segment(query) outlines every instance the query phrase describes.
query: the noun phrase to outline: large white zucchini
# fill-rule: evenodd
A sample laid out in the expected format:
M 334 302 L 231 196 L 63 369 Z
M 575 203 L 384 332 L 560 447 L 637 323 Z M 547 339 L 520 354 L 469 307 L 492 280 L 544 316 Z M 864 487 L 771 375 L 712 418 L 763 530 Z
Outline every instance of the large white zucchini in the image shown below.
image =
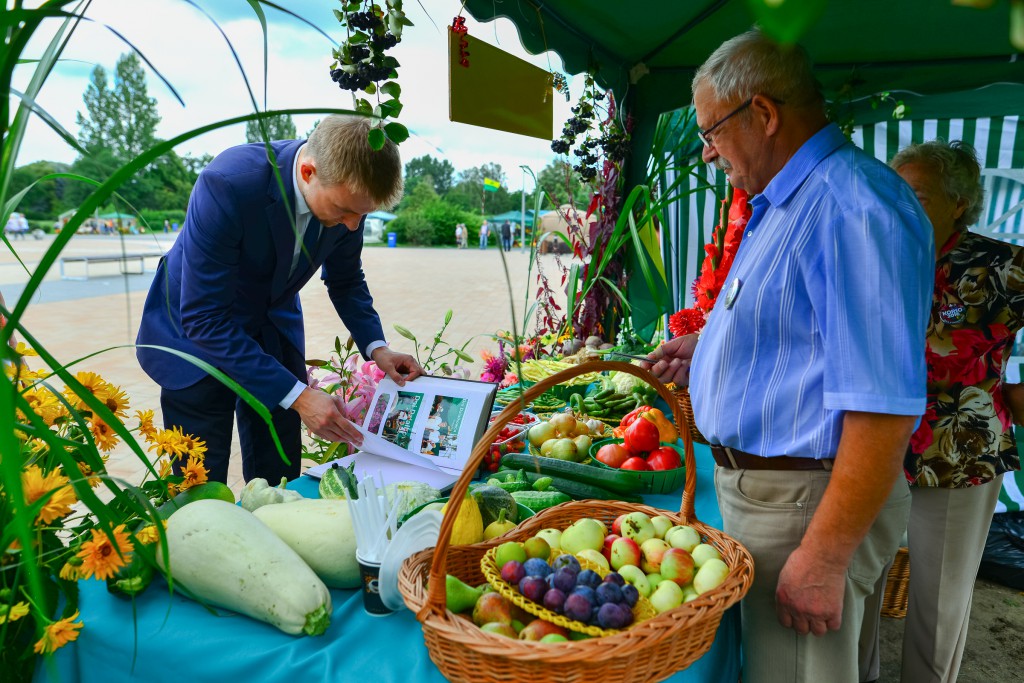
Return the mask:
M 356 556 L 356 543 L 348 503 L 345 499 L 304 499 L 283 505 L 266 505 L 254 511 L 254 516 L 264 523 L 305 561 L 327 586 L 334 588 L 357 588 L 360 584 L 360 572 Z
M 168 520 L 166 532 L 171 576 L 200 601 L 226 608 L 268 623 L 289 634 L 320 635 L 329 627 L 332 605 L 328 589 L 304 561 L 263 523 L 246 510 L 221 500 L 208 499 L 196 501 L 180 509 Z M 158 559 L 163 561 L 158 545 Z

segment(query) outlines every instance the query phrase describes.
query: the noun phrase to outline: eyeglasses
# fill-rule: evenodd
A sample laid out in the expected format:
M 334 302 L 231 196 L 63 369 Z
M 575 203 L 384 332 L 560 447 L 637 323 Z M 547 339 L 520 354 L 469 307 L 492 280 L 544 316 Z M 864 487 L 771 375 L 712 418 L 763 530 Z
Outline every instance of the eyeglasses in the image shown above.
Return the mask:
M 705 147 L 710 148 L 713 144 L 712 132 L 734 116 L 744 110 L 752 104 L 752 97 L 744 102 L 734 110 L 705 130 L 698 130 L 697 135 Z

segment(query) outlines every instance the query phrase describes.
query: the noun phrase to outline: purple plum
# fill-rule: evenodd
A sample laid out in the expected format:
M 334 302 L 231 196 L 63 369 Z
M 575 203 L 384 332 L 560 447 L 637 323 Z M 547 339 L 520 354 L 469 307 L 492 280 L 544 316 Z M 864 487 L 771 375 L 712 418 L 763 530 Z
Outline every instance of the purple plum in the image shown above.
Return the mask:
M 598 623 L 601 628 L 612 629 L 619 629 L 624 628 L 632 623 L 633 617 L 631 610 L 624 605 L 613 603 L 605 603 L 600 608 L 598 612 Z
M 562 554 L 556 558 L 552 565 L 554 569 L 568 568 L 573 570 L 577 574 L 580 572 L 581 568 L 579 561 L 575 556 L 568 554 Z
M 606 583 L 613 583 L 621 587 L 626 583 L 625 579 L 617 572 L 611 572 L 605 576 L 603 582 Z
M 536 576 L 527 576 L 520 581 L 519 586 L 520 593 L 529 600 L 538 603 L 542 602 L 544 596 L 548 589 L 548 585 L 544 579 Z
M 551 586 L 558 589 L 566 594 L 570 593 L 576 586 L 577 580 L 577 574 L 569 568 L 561 568 L 554 572 Z
M 594 571 L 589 569 L 585 569 L 579 573 L 576 580 L 577 585 L 581 585 L 596 589 L 602 582 L 601 576 Z
M 544 578 L 552 572 L 552 567 L 545 561 L 539 558 L 529 558 L 523 565 L 526 575 Z
M 580 593 L 573 593 L 565 598 L 563 609 L 563 613 L 567 618 L 584 622 L 588 621 L 591 615 L 592 609 L 592 603 L 588 600 L 586 596 Z
M 617 604 L 623 602 L 622 589 L 614 583 L 608 582 L 604 582 L 599 585 L 596 590 L 597 602 L 600 606 L 608 603 L 613 603 Z
M 556 588 L 552 588 L 545 593 L 543 600 L 544 607 L 556 613 L 562 613 L 566 598 L 566 594 L 562 591 Z
M 633 585 L 628 583 L 621 588 L 623 600 L 624 603 L 631 608 L 635 606 L 640 596 L 638 589 Z
M 515 560 L 510 560 L 504 564 L 501 570 L 501 575 L 502 579 L 514 585 L 518 585 L 521 580 L 527 575 L 522 563 Z

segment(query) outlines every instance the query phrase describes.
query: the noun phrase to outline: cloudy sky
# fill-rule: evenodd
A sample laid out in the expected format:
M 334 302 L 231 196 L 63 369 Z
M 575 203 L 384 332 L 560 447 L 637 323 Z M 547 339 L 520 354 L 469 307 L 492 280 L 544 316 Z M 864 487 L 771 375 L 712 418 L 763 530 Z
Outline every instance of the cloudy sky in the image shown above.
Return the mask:
M 185 0 L 94 0 L 85 15 L 93 21 L 83 23 L 72 36 L 62 62 L 49 77 L 38 102 L 73 134 L 78 132 L 74 114 L 85 111 L 82 97 L 94 67 L 99 64 L 111 73 L 119 56 L 130 49 L 106 27 L 114 28 L 139 49 L 182 96 L 184 107 L 147 66 L 149 96 L 156 97 L 161 120 L 156 133 L 166 139 L 208 123 L 252 112 L 252 104 L 229 47 L 212 21 Z M 401 147 L 404 160 L 425 154 L 447 159 L 459 170 L 492 162 L 502 164 L 510 190 L 519 190 L 523 182 L 522 163 L 537 172 L 553 158 L 548 141 L 448 121 L 447 41 L 446 28 L 462 6 L 458 0 L 406 0 L 404 8 L 415 26 L 406 29 L 402 43 L 390 52 L 402 63 L 398 71 L 404 109 L 400 120 L 414 133 Z M 341 4 L 336 0 L 276 0 L 327 33 L 331 38 L 281 12 L 267 7 L 269 63 L 267 103 L 269 109 L 317 107 L 352 108 L 351 95 L 337 88 L 328 77 L 333 41 L 340 42 L 345 34 L 331 12 Z M 261 107 L 263 95 L 263 38 L 258 20 L 245 0 L 195 0 L 223 29 L 238 53 Z M 522 49 L 514 26 L 504 19 L 482 25 L 466 16 L 469 33 L 547 70 L 561 70 L 561 60 L 553 53 L 531 56 Z M 16 165 L 42 160 L 72 162 L 77 154 L 39 120 L 31 122 Z M 208 133 L 178 147 L 178 154 L 212 154 L 245 141 L 244 124 Z M 43 26 L 25 56 L 32 57 L 42 51 L 55 24 Z M 564 98 L 555 97 L 554 127 L 558 131 L 570 112 Z M 294 117 L 299 136 L 304 135 L 319 116 Z M 31 65 L 16 74 L 15 88 L 22 89 L 31 75 Z M 572 92 L 578 95 L 582 78 L 571 80 Z M 532 190 L 532 180 L 526 179 L 527 190 Z

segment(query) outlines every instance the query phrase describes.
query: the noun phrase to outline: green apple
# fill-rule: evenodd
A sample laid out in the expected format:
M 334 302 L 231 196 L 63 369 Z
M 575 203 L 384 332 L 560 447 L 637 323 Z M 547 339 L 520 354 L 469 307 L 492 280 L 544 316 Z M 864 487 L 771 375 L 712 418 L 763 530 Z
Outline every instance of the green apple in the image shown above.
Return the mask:
M 562 534 L 561 530 L 552 528 L 546 528 L 537 532 L 535 536 L 542 538 L 548 543 L 552 556 L 557 556 L 558 552 L 560 549 L 560 541 Z
M 667 531 L 674 526 L 674 522 L 666 516 L 662 515 L 658 515 L 650 519 L 654 527 L 656 538 L 663 539 Z
M 621 523 L 621 536 L 633 539 L 638 545 L 642 545 L 646 541 L 655 537 L 655 528 L 650 518 L 645 513 L 637 511 L 627 514 L 623 519 Z
M 659 614 L 679 606 L 683 601 L 683 590 L 678 585 L 671 581 L 662 581 L 651 595 L 649 599 L 652 605 Z
M 698 532 L 690 526 L 678 525 L 671 528 L 665 533 L 664 540 L 673 547 L 682 549 L 692 553 L 692 550 L 701 543 L 701 538 Z
M 656 589 L 659 584 L 664 580 L 660 573 L 647 573 L 646 577 L 648 582 L 651 587 L 652 592 Z
M 685 603 L 697 598 L 699 594 L 696 591 L 691 584 L 683 588 L 683 602 Z
M 729 573 L 729 568 L 722 560 L 714 558 L 708 558 L 698 570 L 693 579 L 693 588 L 699 595 L 718 586 L 725 580 Z
M 611 568 L 607 560 L 602 553 L 591 548 L 586 548 L 576 553 L 576 557 L 582 560 L 586 560 L 591 563 L 600 567 L 606 571 L 610 571 Z
M 603 549 L 605 536 L 605 526 L 596 519 L 588 518 L 578 519 L 561 534 L 560 547 L 563 552 L 575 555 L 585 549 L 591 549 L 599 552 Z
M 699 569 L 710 559 L 714 559 L 723 560 L 717 549 L 710 545 L 701 543 L 694 547 L 691 552 L 695 566 Z
M 652 588 L 645 573 L 640 568 L 633 565 L 624 565 L 618 571 L 624 580 L 636 587 L 641 596 L 645 597 L 649 597 L 653 589 Z
M 522 563 L 526 562 L 528 556 L 526 551 L 521 543 L 514 541 L 507 541 L 498 546 L 495 552 L 495 563 L 499 570 L 508 562 L 513 560 Z

